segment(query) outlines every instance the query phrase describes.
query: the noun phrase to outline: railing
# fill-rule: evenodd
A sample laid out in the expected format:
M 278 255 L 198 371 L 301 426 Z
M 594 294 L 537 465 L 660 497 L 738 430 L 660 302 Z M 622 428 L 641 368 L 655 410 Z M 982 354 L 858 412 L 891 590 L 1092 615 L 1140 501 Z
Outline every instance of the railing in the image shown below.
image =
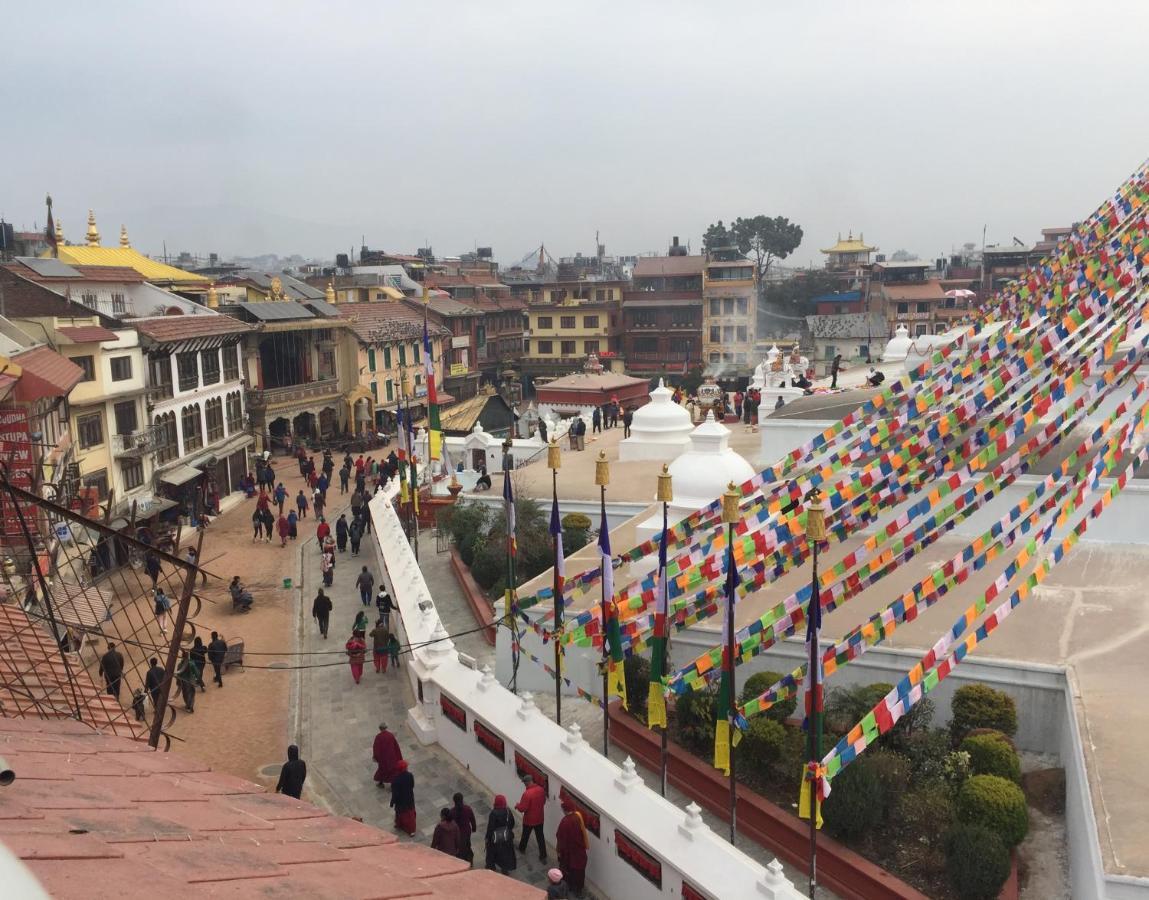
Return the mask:
M 682 363 L 687 361 L 691 358 L 691 354 L 685 351 L 652 352 L 648 351 L 633 351 L 626 354 L 627 361 L 657 363 L 663 362 L 670 363 Z
M 647 304 L 656 305 L 661 302 L 669 300 L 695 300 L 700 308 L 703 301 L 701 286 L 696 290 L 655 290 L 651 291 L 633 290 L 623 292 L 623 305 L 632 304 L 638 305 Z
M 168 382 L 149 386 L 147 396 L 149 403 L 153 405 L 161 400 L 170 399 L 174 396 L 174 388 L 172 382 Z
M 125 434 L 113 434 L 111 445 L 113 454 L 131 456 L 141 455 L 153 451 L 157 446 L 163 430 L 154 426 Z
M 248 405 L 254 407 L 265 407 L 279 404 L 296 402 L 333 396 L 338 394 L 338 379 L 330 378 L 308 384 L 287 386 L 248 391 Z

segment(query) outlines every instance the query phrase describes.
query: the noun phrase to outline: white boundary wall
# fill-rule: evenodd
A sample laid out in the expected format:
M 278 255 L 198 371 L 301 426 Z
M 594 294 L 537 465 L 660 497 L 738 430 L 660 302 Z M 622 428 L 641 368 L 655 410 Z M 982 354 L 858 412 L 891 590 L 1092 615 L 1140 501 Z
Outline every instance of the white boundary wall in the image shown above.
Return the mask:
M 500 684 L 489 670 L 479 672 L 464 663 L 445 631 L 391 501 L 397 488 L 377 494 L 370 504 L 383 573 L 401 615 L 402 640 L 415 645 L 436 641 L 414 651 L 405 669 L 420 703 L 408 713 L 408 723 L 422 743 L 439 743 L 493 792 L 505 794 L 513 804 L 523 787 L 516 773 L 516 750 L 547 774 L 549 783 L 545 830 L 551 842 L 560 817 L 559 790 L 564 786 L 600 814 L 600 837 L 590 836 L 588 882 L 605 896 L 625 900 L 682 897 L 683 881 L 715 900 L 798 900 L 803 896 L 784 876 L 776 859 L 764 867 L 706 827 L 695 805 L 682 810 L 645 785 L 629 760 L 621 769 L 588 745 L 574 725 L 566 731 L 540 712 L 529 695 L 516 696 Z M 616 828 L 661 864 L 661 887 L 656 887 L 618 854 Z M 474 726 L 476 720 L 505 741 L 502 761 L 476 740 Z M 441 704 L 443 694 L 467 712 L 465 731 L 443 714 Z

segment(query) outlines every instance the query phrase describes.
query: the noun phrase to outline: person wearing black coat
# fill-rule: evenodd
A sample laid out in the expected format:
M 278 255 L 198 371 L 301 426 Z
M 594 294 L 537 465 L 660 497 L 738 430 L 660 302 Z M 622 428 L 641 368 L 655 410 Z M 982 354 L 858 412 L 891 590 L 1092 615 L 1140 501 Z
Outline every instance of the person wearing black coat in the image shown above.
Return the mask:
M 295 745 L 290 745 L 287 750 L 288 760 L 282 767 L 275 791 L 297 799 L 300 799 L 307 773 L 306 763 L 299 758 L 299 748 Z
M 339 552 L 345 552 L 347 543 L 349 530 L 347 521 L 346 514 L 341 514 L 338 519 L 335 526 L 337 548 Z
M 321 587 L 313 601 L 312 614 L 318 625 L 323 639 L 327 639 L 328 631 L 329 619 L 333 606 L 331 599 L 324 592 Z
M 348 530 L 348 536 L 350 541 L 351 551 L 352 555 L 358 555 L 362 536 L 362 527 L 357 517 L 351 524 Z
M 489 815 L 485 836 L 486 859 L 485 864 L 486 869 L 499 871 L 505 875 L 517 868 L 514 833 L 515 817 L 508 807 L 505 795 L 497 795 L 494 799 L 494 807 Z

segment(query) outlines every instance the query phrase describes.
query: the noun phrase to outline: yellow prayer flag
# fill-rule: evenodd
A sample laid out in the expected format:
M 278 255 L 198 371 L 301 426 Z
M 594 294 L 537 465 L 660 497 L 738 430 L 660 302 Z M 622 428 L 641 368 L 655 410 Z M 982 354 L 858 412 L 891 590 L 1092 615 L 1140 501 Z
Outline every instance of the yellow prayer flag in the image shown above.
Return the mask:
M 812 783 L 804 774 L 802 778 L 800 787 L 799 810 L 799 817 L 803 819 L 809 819 L 811 814 L 810 809 L 811 805 Z M 821 801 L 816 801 L 816 828 L 819 829 L 823 826 L 823 820 L 821 812 Z
M 668 724 L 665 700 L 663 693 L 662 685 L 656 682 L 650 682 L 649 687 L 647 713 L 647 725 L 649 729 L 656 726 L 666 729 Z

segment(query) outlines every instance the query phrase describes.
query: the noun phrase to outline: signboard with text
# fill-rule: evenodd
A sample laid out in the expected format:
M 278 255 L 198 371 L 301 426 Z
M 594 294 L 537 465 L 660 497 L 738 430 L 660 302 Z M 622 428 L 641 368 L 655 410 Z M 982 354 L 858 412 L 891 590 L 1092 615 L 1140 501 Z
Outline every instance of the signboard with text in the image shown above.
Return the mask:
M 6 466 L 9 481 L 14 486 L 28 491 L 32 491 L 34 462 L 27 410 L 11 407 L 0 407 L 0 458 Z M 17 508 L 12 499 L 6 492 L 0 492 L 0 532 L 5 537 L 23 536 Z M 34 504 L 20 500 L 19 507 L 31 528 L 35 515 Z
M 459 376 L 466 375 L 468 368 L 465 363 L 453 363 L 450 367 L 450 376 Z

